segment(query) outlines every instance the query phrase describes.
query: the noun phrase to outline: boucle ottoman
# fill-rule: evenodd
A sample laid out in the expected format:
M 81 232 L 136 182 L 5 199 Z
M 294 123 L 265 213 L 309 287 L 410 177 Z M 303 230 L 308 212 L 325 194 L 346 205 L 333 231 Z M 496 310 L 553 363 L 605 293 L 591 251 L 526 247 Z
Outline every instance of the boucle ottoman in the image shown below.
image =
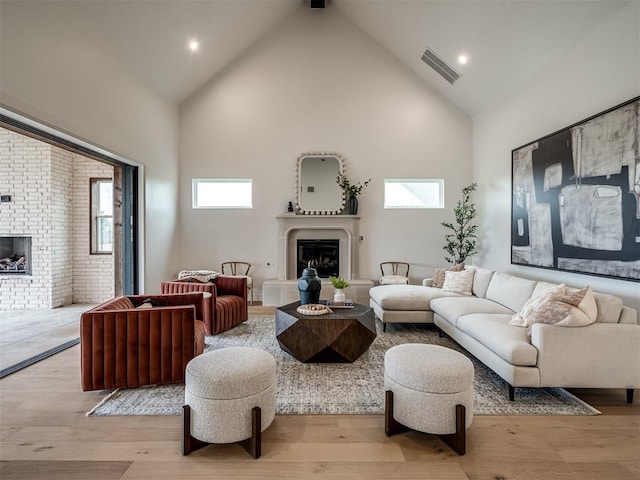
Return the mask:
M 272 355 L 260 349 L 245 347 L 229 347 L 198 355 L 187 364 L 185 378 L 185 405 L 183 411 L 183 455 L 209 444 L 243 442 L 243 446 L 255 459 L 261 455 L 261 434 L 273 421 L 275 416 L 276 372 L 276 363 Z
M 473 388 L 474 368 L 472 362 L 465 355 L 441 346 L 422 344 L 404 344 L 393 347 L 386 352 L 384 361 L 385 369 L 384 378 L 386 394 L 385 403 L 385 432 L 388 436 L 410 429 L 437 435 L 460 455 L 464 455 L 466 448 L 466 429 L 473 421 Z

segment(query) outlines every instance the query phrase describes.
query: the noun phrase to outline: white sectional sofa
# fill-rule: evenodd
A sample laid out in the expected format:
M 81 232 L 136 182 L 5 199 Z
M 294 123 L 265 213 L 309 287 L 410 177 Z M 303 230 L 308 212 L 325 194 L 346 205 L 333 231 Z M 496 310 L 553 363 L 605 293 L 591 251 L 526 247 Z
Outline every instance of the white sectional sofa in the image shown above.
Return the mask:
M 370 290 L 370 304 L 385 329 L 387 323 L 434 323 L 444 332 L 502 377 L 509 385 L 509 397 L 513 401 L 516 387 L 621 388 L 627 389 L 627 402 L 632 403 L 634 389 L 640 388 L 640 329 L 636 310 L 625 306 L 620 298 L 608 294 L 594 293 L 598 312 L 596 322 L 584 327 L 568 327 L 545 324 L 532 324 L 530 339 L 526 328 L 508 325 L 515 312 L 519 312 L 529 298 L 536 297 L 556 285 L 550 283 L 533 281 L 508 274 L 475 267 L 467 267 L 475 270 L 471 297 L 431 287 L 429 278 L 422 285 L 392 285 L 376 286 Z

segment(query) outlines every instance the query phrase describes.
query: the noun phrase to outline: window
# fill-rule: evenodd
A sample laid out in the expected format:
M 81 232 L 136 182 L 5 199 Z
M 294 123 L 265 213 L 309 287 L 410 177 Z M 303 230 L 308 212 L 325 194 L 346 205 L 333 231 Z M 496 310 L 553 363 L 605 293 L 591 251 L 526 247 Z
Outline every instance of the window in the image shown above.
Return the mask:
M 192 204 L 193 208 L 227 208 L 231 209 L 240 208 L 252 208 L 252 179 L 192 179 Z
M 91 254 L 111 254 L 113 250 L 113 183 L 112 179 L 91 179 L 91 196 L 90 200 L 91 220 Z
M 444 208 L 444 179 L 384 179 L 384 208 Z

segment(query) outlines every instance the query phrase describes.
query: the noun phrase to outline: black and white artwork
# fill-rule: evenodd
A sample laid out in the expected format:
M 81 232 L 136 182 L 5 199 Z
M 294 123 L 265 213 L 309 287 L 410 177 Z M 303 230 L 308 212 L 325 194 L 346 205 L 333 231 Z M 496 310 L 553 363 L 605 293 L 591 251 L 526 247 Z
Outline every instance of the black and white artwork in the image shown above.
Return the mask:
M 512 151 L 512 264 L 524 265 L 598 275 L 636 281 L 640 280 L 640 96 L 621 105 Z

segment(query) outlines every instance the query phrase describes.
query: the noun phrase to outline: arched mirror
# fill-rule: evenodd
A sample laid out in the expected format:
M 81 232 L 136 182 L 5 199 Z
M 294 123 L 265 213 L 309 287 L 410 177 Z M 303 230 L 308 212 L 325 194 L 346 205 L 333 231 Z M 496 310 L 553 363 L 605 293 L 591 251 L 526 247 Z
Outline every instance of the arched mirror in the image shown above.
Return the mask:
M 297 162 L 297 205 L 301 214 L 331 215 L 340 213 L 344 206 L 344 197 L 343 192 L 336 182 L 336 177 L 344 171 L 343 158 L 338 153 L 322 153 L 312 152 L 299 155 Z

